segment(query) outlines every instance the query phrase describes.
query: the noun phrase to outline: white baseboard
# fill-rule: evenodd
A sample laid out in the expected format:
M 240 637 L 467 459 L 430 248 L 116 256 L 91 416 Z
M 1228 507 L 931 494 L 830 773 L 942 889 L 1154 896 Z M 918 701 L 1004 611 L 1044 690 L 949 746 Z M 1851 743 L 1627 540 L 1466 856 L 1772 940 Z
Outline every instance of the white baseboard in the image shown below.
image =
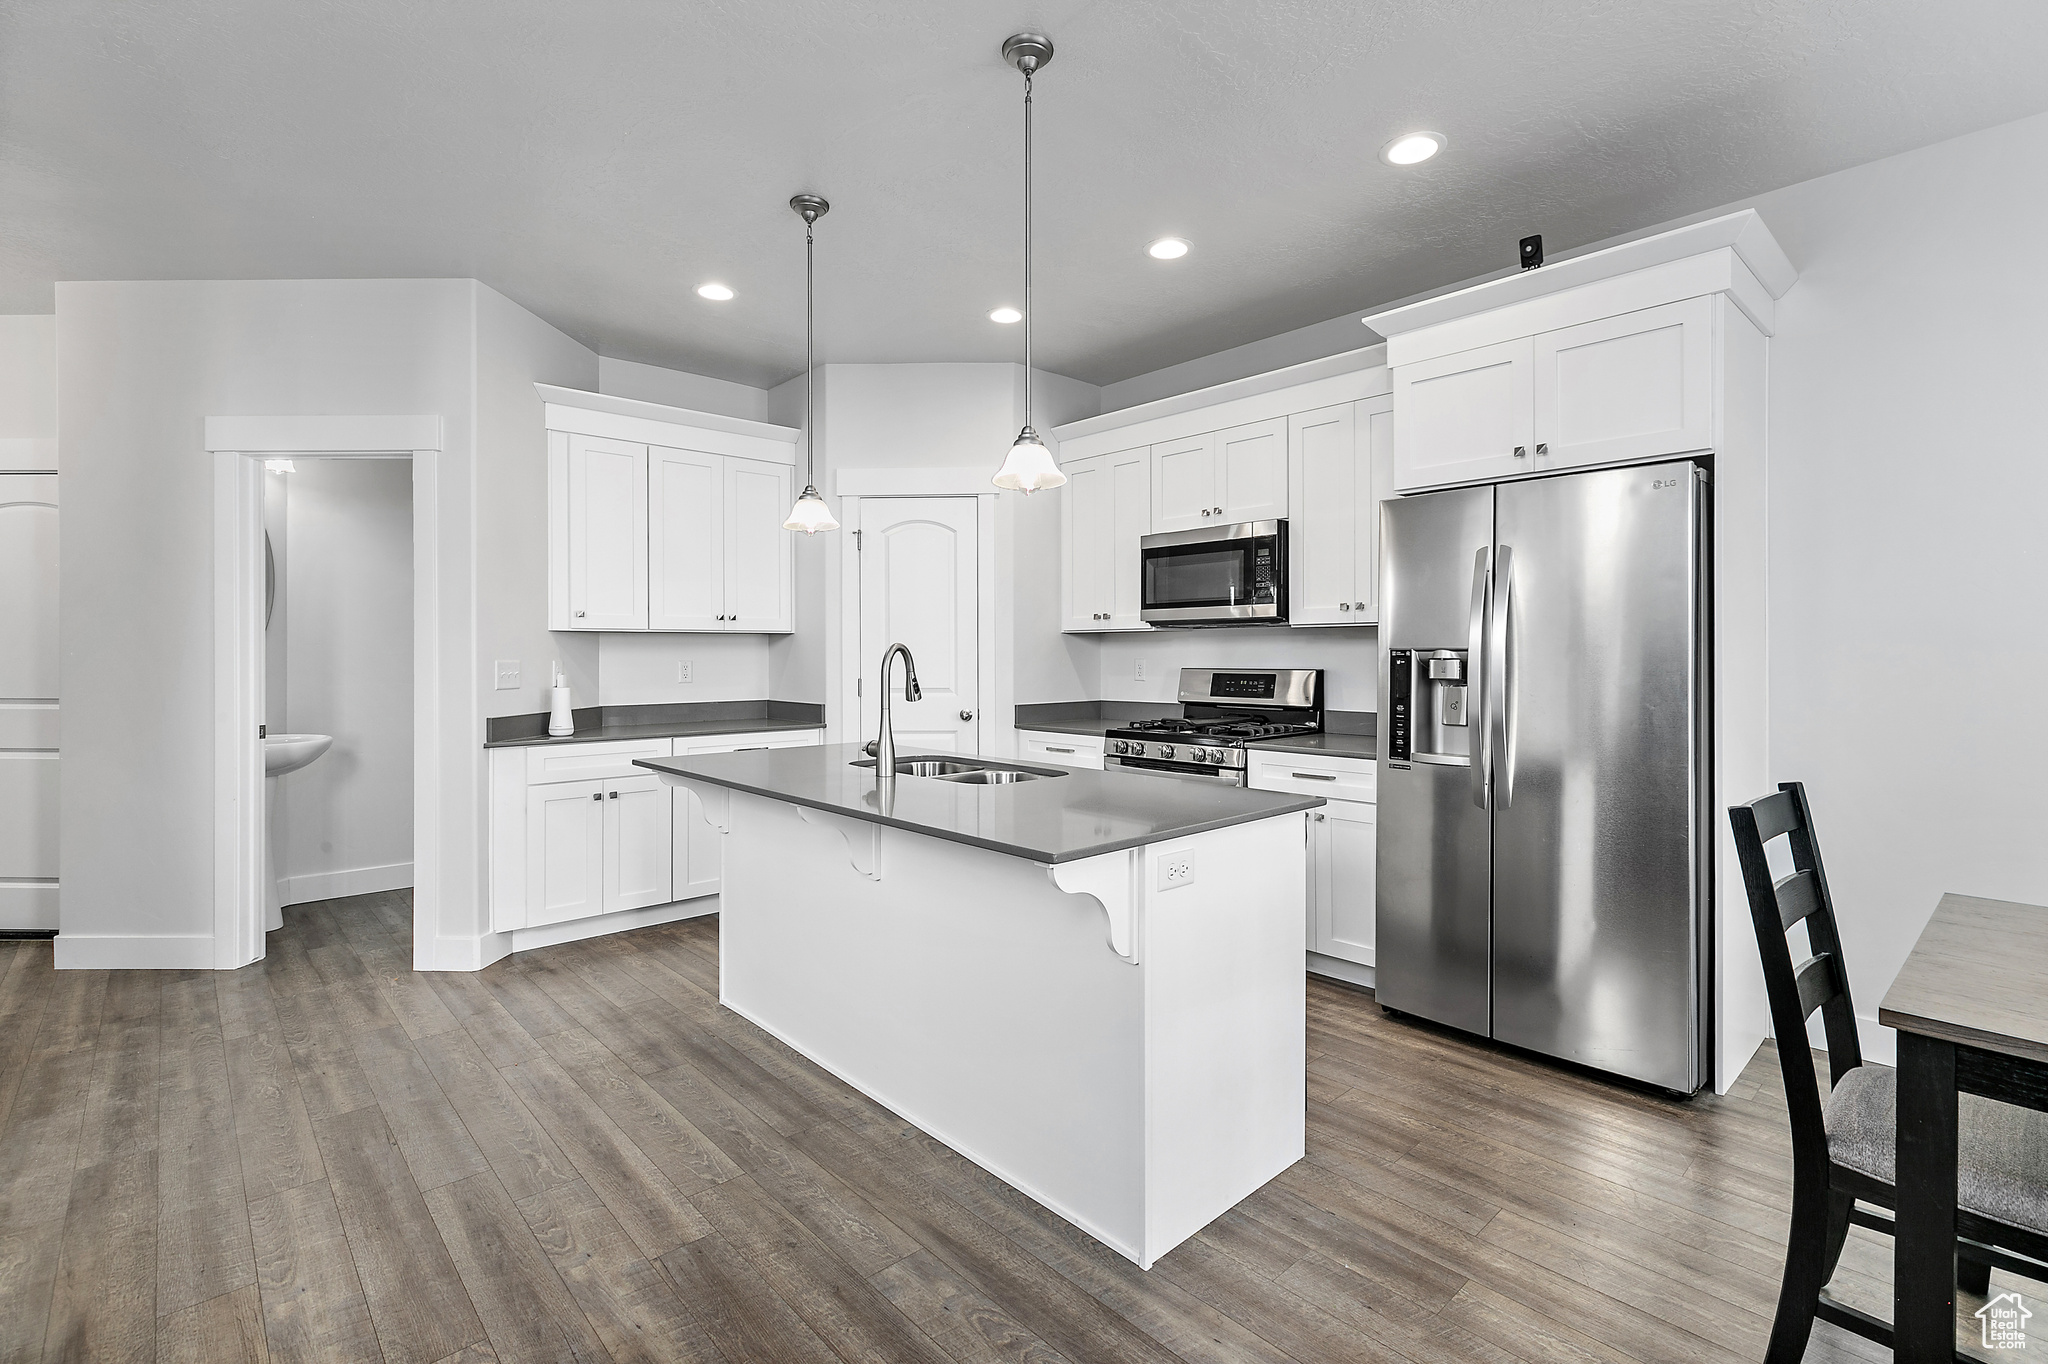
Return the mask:
M 512 931 L 512 951 L 522 951 L 590 938 L 616 932 L 716 913 L 719 907 L 719 897 L 714 895 L 696 899 Z
M 407 862 L 279 878 L 281 904 L 290 905 L 412 887 L 415 883 L 413 862 Z
M 1307 955 L 1307 973 L 1369 989 L 1375 988 L 1376 968 L 1310 951 Z
M 43 930 L 59 928 L 58 905 L 58 885 L 55 881 L 0 880 L 0 930 Z
M 61 932 L 54 942 L 54 963 L 57 969 L 214 969 L 214 936 L 212 934 L 159 935 L 118 935 L 70 934 Z

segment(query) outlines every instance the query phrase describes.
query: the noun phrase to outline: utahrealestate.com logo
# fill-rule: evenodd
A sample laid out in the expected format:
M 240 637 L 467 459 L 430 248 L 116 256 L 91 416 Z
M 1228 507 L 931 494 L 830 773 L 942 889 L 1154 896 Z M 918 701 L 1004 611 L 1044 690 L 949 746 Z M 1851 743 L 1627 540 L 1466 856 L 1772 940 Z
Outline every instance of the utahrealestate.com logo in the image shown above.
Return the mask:
M 2003 1292 L 1992 1298 L 1975 1314 L 1982 1323 L 1982 1345 L 1988 1349 L 2025 1349 L 2027 1344 L 2026 1324 L 2033 1314 L 2024 1304 L 2021 1295 L 2016 1292 Z

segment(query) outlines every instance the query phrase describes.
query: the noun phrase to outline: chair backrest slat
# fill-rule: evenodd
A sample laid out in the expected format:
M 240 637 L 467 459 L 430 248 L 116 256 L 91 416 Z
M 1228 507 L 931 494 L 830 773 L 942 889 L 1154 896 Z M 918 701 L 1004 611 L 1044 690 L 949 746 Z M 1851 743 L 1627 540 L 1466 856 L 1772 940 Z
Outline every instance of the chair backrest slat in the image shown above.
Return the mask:
M 1827 1037 L 1831 1086 L 1862 1063 L 1856 1020 L 1835 915 L 1804 789 L 1799 783 L 1782 783 L 1777 792 L 1729 809 L 1730 822 L 1757 938 L 1792 1124 L 1796 1160 L 1824 1172 L 1827 1160 L 1824 1113 L 1818 1076 L 1807 1040 L 1807 1019 L 1820 1011 Z M 1773 877 L 1764 845 L 1782 835 L 1788 841 L 1794 872 L 1781 880 Z M 1811 957 L 1794 968 L 1786 933 L 1804 921 Z
M 1812 1013 L 1840 995 L 1841 991 L 1834 967 L 1834 957 L 1828 953 L 1820 953 L 1810 958 L 1796 970 L 1795 976 L 1802 1018 L 1810 1018 Z
M 1818 911 L 1819 901 L 1816 879 L 1809 871 L 1797 871 L 1776 883 L 1774 893 L 1782 928 L 1788 932 L 1792 926 Z

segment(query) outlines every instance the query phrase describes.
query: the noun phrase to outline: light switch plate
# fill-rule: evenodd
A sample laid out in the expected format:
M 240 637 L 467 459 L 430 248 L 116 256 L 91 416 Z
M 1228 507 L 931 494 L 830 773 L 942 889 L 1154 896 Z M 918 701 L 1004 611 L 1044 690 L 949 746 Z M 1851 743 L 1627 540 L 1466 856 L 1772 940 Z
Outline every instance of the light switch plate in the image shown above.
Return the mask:
M 495 690 L 515 690 L 521 686 L 521 666 L 519 660 L 497 660 L 495 666 L 496 679 Z
M 693 682 L 693 660 L 679 660 L 677 667 L 677 683 L 682 684 L 689 684 Z

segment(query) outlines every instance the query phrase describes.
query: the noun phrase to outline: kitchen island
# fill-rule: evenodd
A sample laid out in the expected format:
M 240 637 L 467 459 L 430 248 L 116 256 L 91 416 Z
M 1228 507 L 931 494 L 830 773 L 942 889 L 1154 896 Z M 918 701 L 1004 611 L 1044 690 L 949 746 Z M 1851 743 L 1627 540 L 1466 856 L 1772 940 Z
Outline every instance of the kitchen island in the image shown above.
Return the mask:
M 1145 1267 L 1301 1157 L 1304 1139 L 1304 814 L 1322 800 L 1158 776 L 1032 767 L 1037 778 L 986 786 L 907 774 L 882 782 L 855 746 L 824 746 L 647 760 L 639 764 L 694 792 L 725 844 L 720 960 L 722 1002 L 918 1127 Z

